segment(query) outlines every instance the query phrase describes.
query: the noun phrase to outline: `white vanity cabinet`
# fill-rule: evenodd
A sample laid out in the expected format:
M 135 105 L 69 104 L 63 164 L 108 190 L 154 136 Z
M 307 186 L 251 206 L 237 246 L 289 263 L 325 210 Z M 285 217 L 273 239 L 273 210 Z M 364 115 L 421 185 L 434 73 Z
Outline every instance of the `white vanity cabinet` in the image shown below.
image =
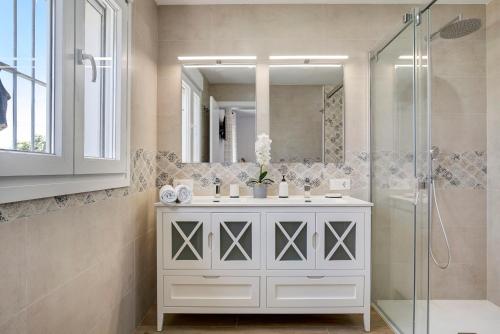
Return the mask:
M 334 313 L 356 313 L 364 315 L 365 330 L 370 330 L 370 239 L 371 203 L 348 197 L 340 199 L 326 199 L 318 196 L 306 203 L 302 198 L 278 199 L 224 198 L 214 203 L 212 197 L 195 197 L 191 203 L 179 205 L 157 205 L 158 321 L 158 330 L 162 330 L 164 313 Z

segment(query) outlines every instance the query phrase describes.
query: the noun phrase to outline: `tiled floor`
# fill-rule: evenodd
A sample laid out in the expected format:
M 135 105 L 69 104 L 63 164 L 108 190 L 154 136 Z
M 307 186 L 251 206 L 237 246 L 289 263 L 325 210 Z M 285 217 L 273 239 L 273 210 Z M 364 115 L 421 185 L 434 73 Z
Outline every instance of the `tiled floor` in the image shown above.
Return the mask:
M 193 334 L 212 333 L 231 334 L 235 333 L 244 334 L 349 334 L 364 333 L 362 315 L 197 315 L 166 315 L 163 333 L 172 334 Z M 155 308 L 151 308 L 143 321 L 143 324 L 136 329 L 136 334 L 151 334 L 156 333 L 156 317 Z M 372 310 L 372 334 L 393 334 L 376 312 Z

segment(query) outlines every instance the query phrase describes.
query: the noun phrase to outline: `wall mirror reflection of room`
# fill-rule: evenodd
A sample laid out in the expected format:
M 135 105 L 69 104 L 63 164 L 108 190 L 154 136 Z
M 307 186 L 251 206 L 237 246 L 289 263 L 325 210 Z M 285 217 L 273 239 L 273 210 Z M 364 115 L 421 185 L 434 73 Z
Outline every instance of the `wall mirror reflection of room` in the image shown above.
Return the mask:
M 233 163 L 242 162 L 255 162 L 254 144 L 256 136 L 256 106 L 255 65 L 183 65 L 182 70 L 182 157 L 183 163 L 220 162 L 229 162 Z
M 273 162 L 310 162 L 343 163 L 345 150 L 344 137 L 344 81 L 343 66 L 339 64 L 311 64 L 295 65 L 270 65 L 270 134 L 273 141 L 272 150 L 272 156 Z

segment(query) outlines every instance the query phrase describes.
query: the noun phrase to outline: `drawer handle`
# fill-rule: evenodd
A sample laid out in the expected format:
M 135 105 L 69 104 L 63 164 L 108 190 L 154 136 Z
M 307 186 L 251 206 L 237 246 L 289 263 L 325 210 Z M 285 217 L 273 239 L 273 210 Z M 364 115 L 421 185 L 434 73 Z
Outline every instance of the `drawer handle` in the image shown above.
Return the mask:
M 322 279 L 326 276 L 307 276 L 308 279 Z
M 206 275 L 201 276 L 205 279 L 217 279 L 221 277 L 219 276 L 214 276 Z

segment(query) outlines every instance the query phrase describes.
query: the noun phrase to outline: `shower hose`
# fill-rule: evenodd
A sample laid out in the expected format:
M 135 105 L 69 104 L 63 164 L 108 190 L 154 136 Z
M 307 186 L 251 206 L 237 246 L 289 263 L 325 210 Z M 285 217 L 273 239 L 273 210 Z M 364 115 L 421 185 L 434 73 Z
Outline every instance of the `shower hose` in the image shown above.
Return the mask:
M 436 211 L 440 226 L 442 232 L 446 243 L 447 251 L 447 260 L 445 264 L 441 263 L 437 260 L 433 251 L 432 242 L 432 237 L 430 243 L 430 254 L 434 262 L 439 268 L 443 270 L 448 268 L 450 264 L 451 260 L 451 251 L 449 242 L 446 230 L 444 226 L 442 217 L 440 211 L 438 201 L 436 194 L 436 188 L 434 178 L 431 183 L 432 187 L 433 197 L 435 205 Z M 432 232 L 432 225 L 431 230 Z

